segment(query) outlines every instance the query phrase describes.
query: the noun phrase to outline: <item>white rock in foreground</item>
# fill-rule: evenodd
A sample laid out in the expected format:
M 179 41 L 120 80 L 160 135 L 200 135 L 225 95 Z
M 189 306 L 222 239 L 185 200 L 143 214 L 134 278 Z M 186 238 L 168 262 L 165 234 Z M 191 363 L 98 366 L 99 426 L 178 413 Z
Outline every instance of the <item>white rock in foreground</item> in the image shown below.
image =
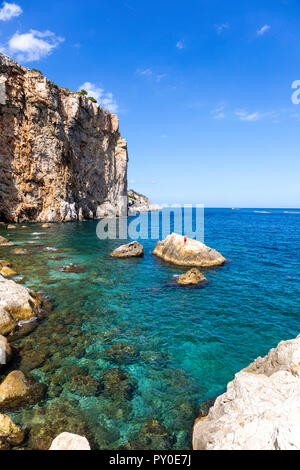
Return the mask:
M 90 447 L 88 440 L 85 437 L 70 433 L 67 432 L 63 432 L 54 439 L 49 450 L 91 450 Z
M 175 233 L 172 233 L 165 238 L 165 240 L 157 242 L 153 254 L 161 258 L 165 261 L 174 264 L 182 266 L 199 267 L 210 267 L 223 265 L 226 260 L 220 253 L 215 250 L 196 240 L 188 238 L 184 243 L 184 237 Z
M 275 349 L 271 349 L 267 356 L 257 359 L 245 369 L 235 375 L 235 379 L 228 384 L 226 393 L 218 397 L 214 405 L 210 410 L 208 416 L 196 421 L 193 432 L 193 450 L 300 450 L 300 335 L 295 339 L 281 342 Z

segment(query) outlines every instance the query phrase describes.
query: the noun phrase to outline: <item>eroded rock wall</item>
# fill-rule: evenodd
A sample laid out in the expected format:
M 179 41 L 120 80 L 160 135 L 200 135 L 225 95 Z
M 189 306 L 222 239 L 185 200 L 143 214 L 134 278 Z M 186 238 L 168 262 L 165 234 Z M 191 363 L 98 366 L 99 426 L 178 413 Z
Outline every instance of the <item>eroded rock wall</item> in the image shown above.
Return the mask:
M 127 144 L 119 133 L 118 118 L 80 94 L 58 87 L 37 71 L 26 69 L 0 52 L 0 219 L 17 222 L 30 221 L 43 221 L 47 222 L 80 220 L 106 216 L 127 215 Z

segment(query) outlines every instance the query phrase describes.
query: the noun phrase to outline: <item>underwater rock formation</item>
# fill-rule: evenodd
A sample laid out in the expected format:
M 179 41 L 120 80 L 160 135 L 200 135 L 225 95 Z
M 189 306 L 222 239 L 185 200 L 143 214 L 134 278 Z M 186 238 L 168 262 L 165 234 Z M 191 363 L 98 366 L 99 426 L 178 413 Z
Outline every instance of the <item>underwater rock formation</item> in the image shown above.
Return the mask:
M 178 265 L 185 266 L 211 267 L 223 265 L 226 260 L 220 253 L 215 250 L 196 240 L 187 238 L 186 244 L 184 241 L 184 237 L 175 233 L 172 233 L 166 237 L 166 239 L 162 241 L 158 241 L 153 252 L 153 254 L 167 262 Z
M 52 222 L 57 221 L 70 221 L 121 215 L 127 216 L 127 144 L 119 132 L 118 118 L 80 94 L 59 87 L 42 75 L 39 71 L 27 69 L 8 57 L 0 53 L 0 218 L 9 221 L 19 222 L 26 221 Z
M 267 356 L 258 358 L 246 368 L 236 374 L 234 380 L 228 384 L 226 393 L 217 398 L 214 405 L 209 411 L 208 416 L 196 421 L 193 432 L 193 449 L 199 450 L 300 450 L 300 444 L 300 335 L 292 340 L 280 342 L 275 349 L 271 349 Z

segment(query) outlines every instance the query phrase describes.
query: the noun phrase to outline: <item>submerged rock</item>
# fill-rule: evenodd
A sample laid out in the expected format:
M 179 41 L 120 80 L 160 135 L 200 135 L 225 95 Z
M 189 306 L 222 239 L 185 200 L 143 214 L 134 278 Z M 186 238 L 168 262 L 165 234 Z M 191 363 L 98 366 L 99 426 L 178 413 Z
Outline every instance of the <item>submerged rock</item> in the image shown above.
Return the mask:
M 86 411 L 81 411 L 76 400 L 68 400 L 65 397 L 53 399 L 47 407 L 43 407 L 32 410 L 28 409 L 24 417 L 25 422 L 30 428 L 28 443 L 28 448 L 36 450 L 49 450 L 53 440 L 60 434 L 66 432 L 83 436 L 87 438 L 91 444 L 94 442 L 94 437 L 89 428 L 89 424 L 86 415 Z
M 91 450 L 88 440 L 85 437 L 70 433 L 64 432 L 57 436 L 53 441 L 49 450 Z
M 47 354 L 41 351 L 37 351 L 33 349 L 28 351 L 20 352 L 21 357 L 21 361 L 19 366 L 20 370 L 24 372 L 25 373 L 29 372 L 34 369 L 39 368 L 43 365 L 47 357 Z
M 86 396 L 94 396 L 98 394 L 100 384 L 99 383 L 96 379 L 90 376 L 82 375 L 77 375 L 72 377 L 68 385 L 69 390 L 79 395 Z
M 18 255 L 22 255 L 29 254 L 30 252 L 30 250 L 23 248 L 16 248 L 12 250 L 12 253 Z
M 71 263 L 70 265 L 67 265 L 63 267 L 60 269 L 62 272 L 71 273 L 81 273 L 85 271 L 85 269 L 84 267 L 80 265 L 75 263 Z
M 4 414 L 0 414 L 0 449 L 6 449 L 12 446 L 20 445 L 25 439 L 26 431 L 22 429 L 13 422 L 10 417 Z
M 196 268 L 193 268 L 186 273 L 181 275 L 178 280 L 177 283 L 180 285 L 196 285 L 206 280 L 205 276 Z
M 168 431 L 158 420 L 149 418 L 146 422 L 141 428 L 138 436 L 137 443 L 141 444 L 145 450 L 170 450 L 174 442 L 174 438 L 170 435 Z
M 45 385 L 40 383 L 35 382 L 33 378 L 25 376 L 21 371 L 13 371 L 8 375 L 0 385 L 0 409 L 5 410 L 18 408 L 18 407 L 36 403 L 42 399 L 45 393 L 46 389 Z
M 126 343 L 122 342 L 120 343 L 116 343 L 109 348 L 105 350 L 105 354 L 109 360 L 118 364 L 130 364 L 136 362 L 140 354 L 136 347 Z
M 110 255 L 111 257 L 122 258 L 139 257 L 143 257 L 144 253 L 143 252 L 143 246 L 139 243 L 136 241 L 134 241 L 128 244 L 122 245 L 113 251 Z
M 13 246 L 14 244 L 14 243 L 9 241 L 7 238 L 0 236 L 0 246 Z
M 136 380 L 130 377 L 128 373 L 118 368 L 111 368 L 109 369 L 105 369 L 102 373 L 102 379 L 101 384 L 105 395 L 114 399 L 124 398 L 128 400 L 132 400 L 134 392 L 137 386 Z
M 191 239 L 187 239 L 186 244 L 184 241 L 184 236 L 173 233 L 167 236 L 165 240 L 157 242 L 153 254 L 167 262 L 178 265 L 186 266 L 210 267 L 223 265 L 226 260 L 220 253 L 215 250 L 196 240 Z
M 247 367 L 235 375 L 235 379 L 227 385 L 227 392 L 217 398 L 214 405 L 209 411 L 208 416 L 196 421 L 193 432 L 193 449 L 199 450 L 300 450 L 300 444 L 300 335 L 295 339 L 281 342 L 275 349 L 271 349 L 267 356 L 263 358 L 260 357 Z

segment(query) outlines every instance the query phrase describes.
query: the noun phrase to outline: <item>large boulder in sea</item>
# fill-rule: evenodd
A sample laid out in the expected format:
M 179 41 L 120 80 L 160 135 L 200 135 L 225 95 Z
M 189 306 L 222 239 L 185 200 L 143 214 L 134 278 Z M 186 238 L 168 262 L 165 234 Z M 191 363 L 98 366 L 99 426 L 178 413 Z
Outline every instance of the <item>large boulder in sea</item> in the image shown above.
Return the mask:
M 265 358 L 260 357 L 247 367 L 235 375 L 235 379 L 227 385 L 227 392 L 217 398 L 214 405 L 209 411 L 208 416 L 196 421 L 193 432 L 193 450 L 300 450 L 300 334 L 296 339 L 280 342 L 276 348 L 271 350 Z
M 177 265 L 196 267 L 211 267 L 223 265 L 226 260 L 220 253 L 200 242 L 189 238 L 185 242 L 184 237 L 175 233 L 172 233 L 166 237 L 166 239 L 162 241 L 158 241 L 153 252 L 153 254 L 167 262 Z
M 42 304 L 42 297 L 25 287 L 11 280 L 7 280 L 0 274 L 0 335 L 7 335 L 15 329 L 19 321 L 28 321 L 40 315 Z
M 85 437 L 70 433 L 66 432 L 63 432 L 54 439 L 49 450 L 91 450 L 88 440 Z
M 143 252 L 143 246 L 139 243 L 137 241 L 133 241 L 128 244 L 122 245 L 113 251 L 110 255 L 112 257 L 121 258 L 142 257 L 143 257 L 144 253 Z
M 41 400 L 45 394 L 46 388 L 44 384 L 35 382 L 33 378 L 25 375 L 20 371 L 12 371 L 4 380 L 0 385 L 0 410 L 12 410 L 28 404 L 34 404 Z

